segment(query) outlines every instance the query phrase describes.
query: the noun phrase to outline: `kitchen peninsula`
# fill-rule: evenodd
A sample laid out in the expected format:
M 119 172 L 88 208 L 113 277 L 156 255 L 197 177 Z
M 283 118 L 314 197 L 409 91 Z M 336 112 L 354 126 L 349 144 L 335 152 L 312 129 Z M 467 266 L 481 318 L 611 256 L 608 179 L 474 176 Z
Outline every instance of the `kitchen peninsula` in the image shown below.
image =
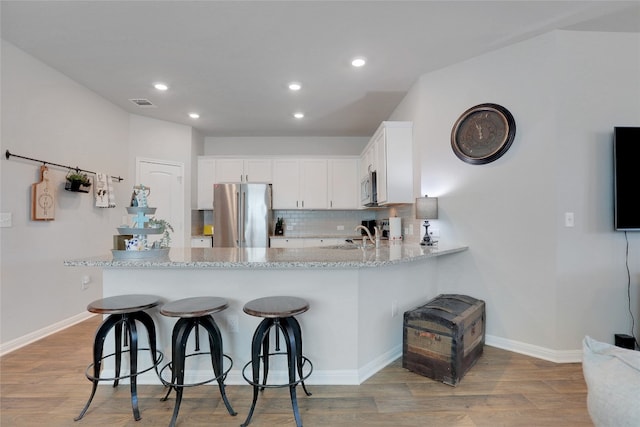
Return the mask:
M 108 256 L 65 261 L 66 266 L 103 267 L 103 297 L 134 293 L 158 295 L 167 301 L 196 296 L 218 296 L 228 299 L 230 308 L 214 316 L 223 334 L 224 351 L 235 361 L 227 379 L 227 384 L 245 384 L 240 370 L 249 361 L 251 336 L 260 319 L 244 314 L 242 307 L 250 300 L 264 296 L 287 295 L 304 298 L 310 303 L 310 310 L 298 317 L 303 331 L 303 351 L 313 364 L 314 370 L 307 384 L 359 384 L 402 354 L 402 313 L 425 302 L 437 295 L 438 256 L 450 256 L 466 250 L 467 246 L 451 246 L 427 247 L 416 244 L 384 243 L 380 248 L 340 246 L 331 248 L 286 249 L 276 248 L 172 248 L 168 258 L 151 260 L 115 260 Z M 170 336 L 174 319 L 168 319 L 152 311 L 152 316 L 156 319 L 159 350 L 170 356 Z M 205 358 L 199 358 L 184 378 L 196 381 L 208 378 L 210 369 Z M 148 371 L 139 378 L 139 383 L 160 383 L 154 375 Z M 284 375 L 284 366 L 274 364 L 272 368 L 274 379 Z

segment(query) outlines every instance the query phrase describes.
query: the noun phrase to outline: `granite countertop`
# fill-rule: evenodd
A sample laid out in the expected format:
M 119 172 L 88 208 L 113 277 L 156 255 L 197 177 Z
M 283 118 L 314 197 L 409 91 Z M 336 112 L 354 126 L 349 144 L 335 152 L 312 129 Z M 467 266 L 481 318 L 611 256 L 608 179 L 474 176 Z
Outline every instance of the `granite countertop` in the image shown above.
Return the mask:
M 469 247 L 461 245 L 445 245 L 441 243 L 436 247 L 429 247 L 416 244 L 406 244 L 398 242 L 384 242 L 379 249 L 372 246 L 364 249 L 358 247 L 346 248 L 348 245 L 338 247 L 294 248 L 171 248 L 168 258 L 141 260 L 114 260 L 111 255 L 63 261 L 65 266 L 120 268 L 164 268 L 209 269 L 221 268 L 230 269 L 298 269 L 357 268 L 376 267 L 423 260 L 434 257 L 465 251 Z

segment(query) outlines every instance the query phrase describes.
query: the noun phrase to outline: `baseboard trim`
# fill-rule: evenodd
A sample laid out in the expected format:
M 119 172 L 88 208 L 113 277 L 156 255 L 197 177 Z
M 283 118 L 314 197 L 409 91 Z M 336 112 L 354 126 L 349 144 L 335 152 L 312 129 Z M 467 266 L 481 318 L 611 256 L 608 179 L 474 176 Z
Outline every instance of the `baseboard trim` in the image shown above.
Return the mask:
M 402 356 L 402 346 L 398 346 L 368 363 L 359 369 L 345 370 L 314 370 L 311 376 L 304 383 L 308 385 L 359 385 L 391 363 Z M 280 369 L 271 369 L 269 372 L 269 384 L 282 384 L 288 382 L 288 371 Z M 197 383 L 205 381 L 211 378 L 211 374 L 207 372 L 193 371 L 185 371 L 185 383 Z M 228 374 L 225 380 L 225 384 L 230 385 L 246 385 L 247 383 L 243 377 L 240 368 L 234 368 Z M 156 385 L 161 383 L 153 371 L 149 371 L 138 376 L 137 384 Z M 116 371 L 110 366 L 106 366 L 101 374 L 105 378 L 113 377 Z M 215 381 L 210 383 L 210 385 L 216 385 Z M 146 360 L 141 366 L 145 366 Z M 126 379 L 121 382 L 127 383 Z
M 358 370 L 358 382 L 354 384 L 361 384 L 369 378 L 397 359 L 402 356 L 403 349 L 403 345 L 398 345 L 389 351 L 379 356 L 370 362 L 366 364 Z
M 0 357 L 1 357 L 27 345 L 74 325 L 95 316 L 96 315 L 89 312 L 84 312 L 53 324 L 46 327 L 5 343 L 0 344 Z
M 582 361 L 582 350 L 553 350 L 546 348 L 521 342 L 489 335 L 485 335 L 485 343 L 490 346 L 525 355 L 556 363 L 576 363 Z
M 330 384 L 353 385 L 362 383 L 386 366 L 402 356 L 402 347 L 398 346 L 370 362 L 358 370 L 318 371 L 314 372 L 308 383 L 320 385 Z M 576 363 L 582 361 L 582 350 L 552 350 L 547 348 L 507 339 L 486 334 L 485 341 L 487 345 L 525 355 L 557 363 Z M 95 316 L 95 314 L 84 312 L 69 318 L 5 343 L 0 344 L 0 357 L 41 339 Z M 245 384 L 240 371 L 232 370 L 227 378 L 227 384 Z
M 310 385 L 359 385 L 391 363 L 402 356 L 402 347 L 398 346 L 368 363 L 359 369 L 347 370 L 315 370 L 304 384 Z M 556 363 L 571 363 L 582 362 L 582 350 L 575 350 L 559 351 L 493 336 L 487 335 L 485 339 L 486 345 Z M 240 369 L 232 369 L 224 382 L 228 385 L 247 385 Z M 210 374 L 194 371 L 186 371 L 185 376 L 185 383 L 195 383 L 205 381 L 210 378 Z M 270 370 L 269 375 L 269 383 L 274 384 L 287 382 L 288 374 L 286 370 Z M 154 372 L 150 371 L 140 375 L 137 380 L 138 384 L 161 384 Z M 109 367 L 103 370 L 103 378 L 114 377 L 114 369 Z M 208 385 L 216 385 L 215 381 Z M 126 379 L 121 383 L 127 383 Z

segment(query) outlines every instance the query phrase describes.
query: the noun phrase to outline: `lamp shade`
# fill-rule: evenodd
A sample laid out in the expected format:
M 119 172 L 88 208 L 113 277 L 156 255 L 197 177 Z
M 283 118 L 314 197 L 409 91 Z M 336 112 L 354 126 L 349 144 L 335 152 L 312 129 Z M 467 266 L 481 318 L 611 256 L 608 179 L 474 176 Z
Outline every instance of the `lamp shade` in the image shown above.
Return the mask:
M 426 197 L 422 197 L 416 198 L 416 219 L 438 219 L 438 197 Z

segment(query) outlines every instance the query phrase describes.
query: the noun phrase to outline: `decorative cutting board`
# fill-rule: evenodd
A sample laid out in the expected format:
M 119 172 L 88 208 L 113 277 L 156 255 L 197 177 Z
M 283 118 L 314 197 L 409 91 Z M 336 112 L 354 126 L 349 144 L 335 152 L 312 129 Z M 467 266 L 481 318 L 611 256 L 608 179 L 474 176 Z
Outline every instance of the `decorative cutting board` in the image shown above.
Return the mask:
M 54 220 L 55 208 L 55 190 L 49 179 L 48 174 L 49 172 L 47 167 L 43 165 L 40 170 L 41 172 L 41 178 L 40 182 L 32 184 L 32 207 L 31 212 L 33 221 L 43 221 Z

